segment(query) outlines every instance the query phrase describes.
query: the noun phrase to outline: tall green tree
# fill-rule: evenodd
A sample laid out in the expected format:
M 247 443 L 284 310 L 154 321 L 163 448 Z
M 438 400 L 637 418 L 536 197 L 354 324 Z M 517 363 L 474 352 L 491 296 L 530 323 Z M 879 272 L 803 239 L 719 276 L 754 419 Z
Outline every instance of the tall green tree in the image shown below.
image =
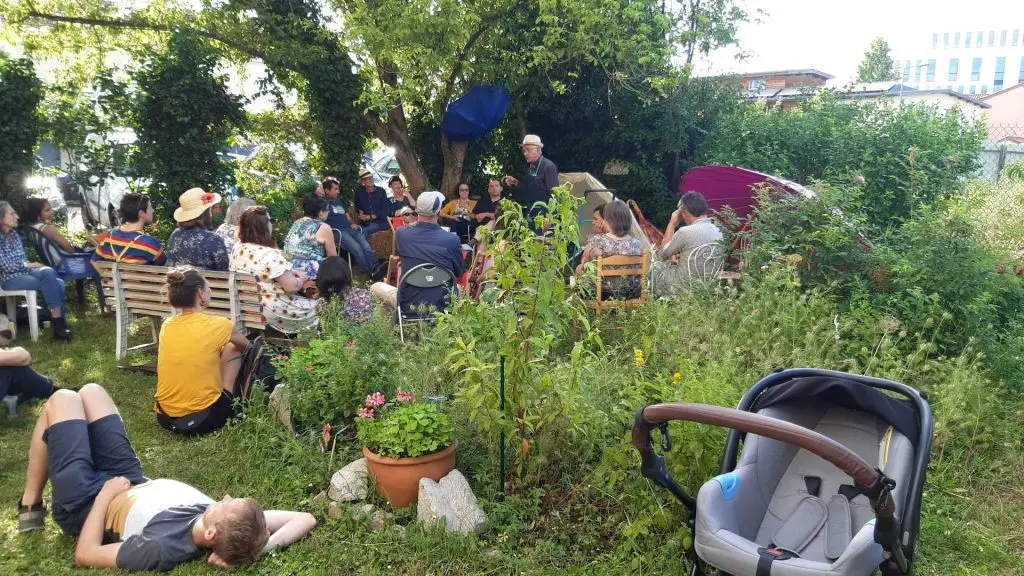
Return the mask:
M 35 163 L 34 154 L 42 129 L 38 108 L 43 96 L 43 84 L 36 75 L 32 62 L 27 59 L 12 59 L 0 52 L 0 198 L 17 204 L 26 195 L 26 178 L 30 175 Z
M 863 59 L 858 68 L 857 82 L 895 81 L 899 79 L 894 62 L 890 54 L 890 48 L 886 40 L 880 37 L 872 40 L 870 48 L 864 55 Z
M 218 55 L 206 42 L 187 32 L 171 34 L 166 52 L 152 56 L 135 75 L 139 94 L 135 109 L 140 165 L 152 178 L 151 193 L 156 197 L 158 206 L 169 216 L 178 196 L 188 188 L 199 187 L 209 190 L 223 189 L 234 182 L 233 170 L 218 155 L 229 146 L 229 141 L 241 128 L 245 120 L 241 100 L 227 91 L 226 77 L 217 73 Z

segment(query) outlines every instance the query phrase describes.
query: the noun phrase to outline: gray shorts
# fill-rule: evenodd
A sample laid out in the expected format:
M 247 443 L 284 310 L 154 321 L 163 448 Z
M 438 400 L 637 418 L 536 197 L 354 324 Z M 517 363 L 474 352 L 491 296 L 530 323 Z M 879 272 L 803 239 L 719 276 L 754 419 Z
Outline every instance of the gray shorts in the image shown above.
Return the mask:
M 125 476 L 134 485 L 149 481 L 142 473 L 142 466 L 127 437 L 123 420 L 115 413 L 89 424 L 80 419 L 63 421 L 52 425 L 44 431 L 43 440 L 48 446 L 49 477 L 53 488 L 52 517 L 66 535 L 79 535 L 94 500 L 106 481 L 114 477 Z

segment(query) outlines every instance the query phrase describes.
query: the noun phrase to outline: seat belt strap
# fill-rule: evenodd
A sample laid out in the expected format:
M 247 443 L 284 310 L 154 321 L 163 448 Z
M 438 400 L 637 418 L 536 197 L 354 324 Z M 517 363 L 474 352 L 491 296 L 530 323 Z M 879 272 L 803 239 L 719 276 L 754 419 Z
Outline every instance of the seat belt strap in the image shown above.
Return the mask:
M 773 546 L 768 548 L 760 547 L 757 550 L 759 557 L 757 566 L 755 576 L 770 576 L 772 564 L 777 560 L 787 560 L 798 556 L 786 550 L 779 549 Z

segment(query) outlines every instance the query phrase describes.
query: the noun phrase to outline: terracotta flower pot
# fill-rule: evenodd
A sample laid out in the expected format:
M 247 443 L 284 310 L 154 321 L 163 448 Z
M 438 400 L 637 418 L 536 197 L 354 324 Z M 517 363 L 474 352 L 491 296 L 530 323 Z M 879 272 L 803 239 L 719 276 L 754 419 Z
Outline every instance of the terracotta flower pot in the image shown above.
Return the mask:
M 455 468 L 455 454 L 459 442 L 454 441 L 449 447 L 439 452 L 421 457 L 394 459 L 377 455 L 364 446 L 363 453 L 367 460 L 368 471 L 375 478 L 377 493 L 386 498 L 393 508 L 403 508 L 418 498 L 419 479 L 430 478 L 435 481 L 439 481 Z

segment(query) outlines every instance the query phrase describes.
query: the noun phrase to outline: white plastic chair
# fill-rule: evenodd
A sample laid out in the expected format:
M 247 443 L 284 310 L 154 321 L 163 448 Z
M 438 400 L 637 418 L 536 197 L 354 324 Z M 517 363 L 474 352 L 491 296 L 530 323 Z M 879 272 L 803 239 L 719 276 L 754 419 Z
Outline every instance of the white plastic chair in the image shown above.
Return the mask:
M 17 306 L 16 298 L 23 298 L 26 300 L 31 339 L 33 342 L 38 341 L 39 331 L 39 325 L 37 305 L 37 292 L 29 290 L 0 290 L 0 297 L 6 298 L 6 313 L 11 322 L 16 322 Z

